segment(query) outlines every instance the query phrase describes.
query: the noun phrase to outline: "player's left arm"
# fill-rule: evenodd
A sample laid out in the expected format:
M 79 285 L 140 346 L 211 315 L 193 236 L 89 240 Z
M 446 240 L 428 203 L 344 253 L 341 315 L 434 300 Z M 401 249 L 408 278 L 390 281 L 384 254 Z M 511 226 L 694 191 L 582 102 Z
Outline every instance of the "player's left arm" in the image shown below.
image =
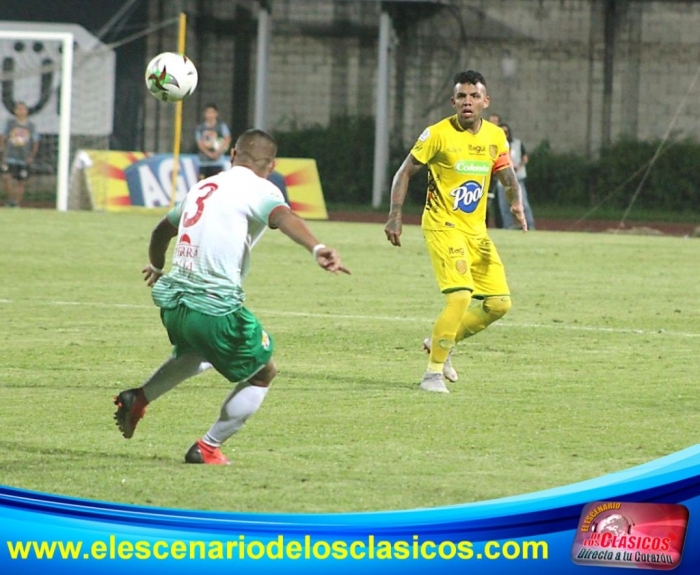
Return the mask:
M 231 135 L 229 127 L 224 123 L 222 126 L 222 132 L 223 142 L 221 148 L 221 154 L 227 152 L 231 143 Z
M 40 140 L 38 132 L 35 131 L 32 138 L 32 148 L 30 153 L 26 159 L 27 164 L 32 164 L 39 150 Z
M 313 234 L 304 220 L 292 211 L 288 206 L 283 204 L 276 207 L 271 211 L 268 220 L 269 228 L 278 229 L 288 237 L 311 252 L 319 265 L 326 270 L 334 273 L 341 272 L 348 274 L 351 272 L 342 263 L 337 251 L 321 243 Z
M 496 173 L 497 178 L 504 188 L 507 200 L 511 207 L 510 209 L 513 214 L 520 223 L 522 227 L 523 231 L 527 231 L 527 224 L 522 203 L 521 189 L 512 165 L 508 165 Z
M 152 287 L 164 273 L 165 257 L 171 239 L 177 235 L 178 228 L 171 223 L 167 216 L 164 216 L 158 223 L 152 231 L 148 249 L 149 259 L 149 263 L 143 268 L 144 280 L 150 288 Z
M 6 165 L 6 161 L 8 150 L 10 143 L 10 120 L 7 120 L 4 127 L 2 132 L 0 132 L 0 159 L 3 166 Z

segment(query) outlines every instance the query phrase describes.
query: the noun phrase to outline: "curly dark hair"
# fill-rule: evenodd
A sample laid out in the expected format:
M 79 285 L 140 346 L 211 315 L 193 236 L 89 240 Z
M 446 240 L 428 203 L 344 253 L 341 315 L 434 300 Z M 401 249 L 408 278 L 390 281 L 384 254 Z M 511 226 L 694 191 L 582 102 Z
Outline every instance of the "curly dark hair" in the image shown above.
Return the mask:
M 475 85 L 480 83 L 486 87 L 486 82 L 484 76 L 479 72 L 472 70 L 460 72 L 454 76 L 454 84 L 470 84 Z

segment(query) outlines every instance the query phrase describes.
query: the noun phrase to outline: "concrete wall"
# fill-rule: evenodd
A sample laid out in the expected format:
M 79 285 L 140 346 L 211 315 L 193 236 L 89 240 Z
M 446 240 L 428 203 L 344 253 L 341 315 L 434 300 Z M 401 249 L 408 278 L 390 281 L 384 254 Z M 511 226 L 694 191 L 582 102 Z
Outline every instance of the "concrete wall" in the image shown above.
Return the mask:
M 451 80 L 455 72 L 473 67 L 485 74 L 491 98 L 491 110 L 500 114 L 531 149 L 546 138 L 556 150 L 595 154 L 601 145 L 624 135 L 645 139 L 662 138 L 676 121 L 676 136 L 700 137 L 698 89 L 688 92 L 700 66 L 700 3 L 687 1 L 605 0 L 453 0 L 448 7 L 417 9 L 409 4 L 395 11 L 390 124 L 393 142 L 408 148 L 426 125 L 450 113 Z M 273 0 L 268 107 L 269 129 L 284 130 L 311 124 L 325 125 L 333 115 L 374 114 L 379 3 L 341 0 Z M 200 69 L 200 85 L 195 96 L 185 104 L 183 139 L 188 142 L 204 103 L 217 102 L 224 120 L 241 128 L 252 126 L 254 107 L 256 2 L 240 0 L 183 1 L 189 16 L 187 52 Z M 172 140 L 172 109 L 154 100 L 146 107 L 146 148 L 155 151 L 170 149 Z M 172 25 L 149 37 L 149 58 L 160 50 L 177 48 L 177 28 Z M 172 3 L 150 0 L 151 24 L 176 16 Z M 615 26 L 606 75 L 606 10 L 613 6 Z M 197 8 L 205 5 L 208 20 L 198 19 Z M 219 30 L 211 30 L 214 21 L 219 21 Z

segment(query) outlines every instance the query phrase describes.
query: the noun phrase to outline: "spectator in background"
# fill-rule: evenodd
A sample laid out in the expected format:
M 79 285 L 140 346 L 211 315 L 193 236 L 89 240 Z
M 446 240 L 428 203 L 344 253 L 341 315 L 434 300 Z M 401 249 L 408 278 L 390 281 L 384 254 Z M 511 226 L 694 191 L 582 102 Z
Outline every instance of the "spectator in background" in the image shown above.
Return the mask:
M 198 151 L 199 167 L 199 180 L 204 179 L 223 171 L 231 140 L 230 128 L 219 119 L 218 107 L 214 104 L 207 104 L 203 110 L 204 121 L 197 126 L 195 133 Z
M 528 229 L 534 231 L 535 225 L 532 210 L 529 203 L 525 181 L 527 177 L 526 166 L 529 160 L 525 147 L 521 140 L 513 137 L 510 128 L 507 124 L 501 124 L 501 127 L 505 133 L 510 146 L 510 154 L 512 163 L 520 186 L 522 197 L 522 206 L 524 211 Z M 520 229 L 520 224 L 514 218 L 504 189 L 500 182 L 496 185 L 499 210 L 504 229 Z
M 15 117 L 8 120 L 4 130 L 0 137 L 0 163 L 4 186 L 7 196 L 7 205 L 11 207 L 19 207 L 25 193 L 25 183 L 29 175 L 30 168 L 38 152 L 40 137 L 34 123 L 28 120 L 29 110 L 25 102 L 16 102 L 13 112 Z
M 499 228 L 503 227 L 500 211 L 498 207 L 497 190 L 496 183 L 497 185 L 496 177 L 490 182 L 490 186 L 488 192 L 488 199 L 486 217 L 486 223 L 488 228 L 493 222 L 493 227 Z M 502 120 L 499 114 L 495 113 L 490 113 L 487 120 L 497 126 L 501 126 Z
M 287 188 L 285 178 L 283 174 L 277 171 L 273 170 L 269 176 L 268 175 L 268 180 L 277 186 L 282 193 L 283 196 L 286 203 L 289 204 L 289 200 Z

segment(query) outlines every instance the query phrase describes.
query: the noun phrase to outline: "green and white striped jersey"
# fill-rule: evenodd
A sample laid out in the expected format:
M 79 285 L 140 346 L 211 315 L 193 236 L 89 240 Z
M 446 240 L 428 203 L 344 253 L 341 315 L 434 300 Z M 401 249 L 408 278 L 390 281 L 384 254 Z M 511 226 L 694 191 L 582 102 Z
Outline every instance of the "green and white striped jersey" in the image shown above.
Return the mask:
M 171 270 L 157 281 L 152 292 L 154 302 L 159 307 L 169 309 L 182 305 L 205 314 L 218 316 L 227 314 L 241 307 L 245 298 L 243 283 L 249 269 L 250 251 L 267 229 L 270 214 L 278 206 L 286 205 L 281 191 L 273 184 L 246 167 L 236 166 L 200 182 L 189 191 L 184 201 L 168 213 L 168 220 L 179 228 L 174 251 Z

